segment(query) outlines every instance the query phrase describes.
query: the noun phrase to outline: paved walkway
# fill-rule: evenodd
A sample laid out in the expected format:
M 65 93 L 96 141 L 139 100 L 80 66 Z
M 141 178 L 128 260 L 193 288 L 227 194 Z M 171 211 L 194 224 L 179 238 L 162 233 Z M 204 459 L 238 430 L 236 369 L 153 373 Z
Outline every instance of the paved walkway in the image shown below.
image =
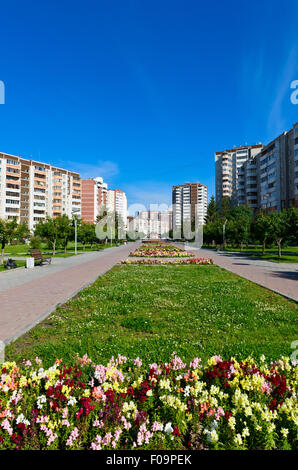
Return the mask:
M 235 253 L 219 252 L 218 253 L 212 250 L 190 248 L 197 258 L 198 257 L 212 258 L 217 265 L 271 290 L 288 297 L 298 302 L 298 264 L 292 263 L 276 263 L 264 260 L 255 260 L 244 254 Z
M 99 252 L 92 252 L 67 258 L 53 258 L 51 266 L 46 265 L 32 269 L 21 268 L 16 270 L 0 273 L 0 340 L 7 343 L 15 339 L 49 315 L 59 304 L 63 303 L 112 267 L 118 262 L 127 258 L 128 254 L 139 246 L 139 241 L 124 246 L 109 248 Z

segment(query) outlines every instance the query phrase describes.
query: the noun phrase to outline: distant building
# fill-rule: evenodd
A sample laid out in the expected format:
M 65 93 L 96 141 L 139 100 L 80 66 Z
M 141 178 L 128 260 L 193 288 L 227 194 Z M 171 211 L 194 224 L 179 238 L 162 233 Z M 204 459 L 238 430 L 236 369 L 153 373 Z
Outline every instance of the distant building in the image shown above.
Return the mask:
M 157 211 L 150 210 L 148 211 L 140 211 L 137 216 L 133 218 L 129 217 L 128 220 L 129 226 L 129 230 L 143 234 L 144 237 L 152 239 L 169 238 L 169 233 L 172 228 L 172 212 L 170 211 L 161 212 Z
M 102 207 L 106 203 L 107 191 L 107 183 L 102 182 L 104 178 L 99 177 L 92 179 L 88 179 L 82 180 L 82 218 L 85 222 L 94 223 L 97 221 L 97 217 L 100 215 L 100 211 Z
M 173 222 L 173 228 L 176 230 L 182 228 L 182 222 L 187 220 L 192 221 L 196 220 L 198 225 L 204 225 L 207 212 L 208 200 L 208 190 L 207 186 L 199 183 L 187 183 L 180 185 L 176 185 L 172 187 Z
M 126 194 L 122 190 L 116 189 L 114 190 L 108 190 L 107 193 L 106 204 L 106 208 L 108 212 L 114 212 L 118 215 L 120 215 L 125 223 L 126 225 L 127 217 L 127 201 Z
M 54 218 L 64 214 L 71 217 L 74 210 L 79 218 L 81 215 L 81 181 L 80 174 L 43 163 L 0 152 L 0 218 L 7 219 L 11 219 L 16 218 L 17 222 L 26 222 L 30 229 L 34 229 L 35 225 L 40 221 L 46 219 L 46 215 Z

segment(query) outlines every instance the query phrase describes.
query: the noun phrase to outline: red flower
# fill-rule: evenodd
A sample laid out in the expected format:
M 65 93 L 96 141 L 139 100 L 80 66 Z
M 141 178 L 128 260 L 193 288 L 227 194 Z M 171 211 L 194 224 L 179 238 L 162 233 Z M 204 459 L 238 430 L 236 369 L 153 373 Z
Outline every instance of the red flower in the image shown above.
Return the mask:
M 174 429 L 172 434 L 176 436 L 180 436 L 181 435 L 179 431 L 178 426 L 174 426 Z

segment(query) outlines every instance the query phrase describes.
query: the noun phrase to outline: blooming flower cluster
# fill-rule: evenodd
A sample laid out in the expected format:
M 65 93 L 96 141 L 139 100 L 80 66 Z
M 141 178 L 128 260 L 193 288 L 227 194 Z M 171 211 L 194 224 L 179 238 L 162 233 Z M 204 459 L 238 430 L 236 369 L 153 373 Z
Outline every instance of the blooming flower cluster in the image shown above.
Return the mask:
M 34 365 L 29 361 L 19 367 L 13 362 L 3 363 L 0 378 L 0 449 L 88 449 L 92 450 L 115 449 L 292 449 L 297 447 L 298 412 L 297 397 L 298 365 L 287 358 L 268 364 L 263 356 L 258 364 L 251 357 L 239 362 L 234 357 L 224 361 L 220 356 L 212 356 L 204 366 L 199 358 L 195 358 L 188 364 L 174 353 L 168 363 L 152 363 L 147 368 L 139 357 L 131 361 L 120 355 L 109 362 L 107 366 L 95 364 L 86 356 L 77 360 L 72 367 L 68 367 L 59 360 L 50 368 L 44 369 L 37 357 Z
M 124 261 L 122 261 L 118 264 L 132 264 L 143 265 L 141 264 L 150 265 L 159 265 L 180 264 L 178 265 L 184 264 L 209 265 L 214 264 L 214 261 L 210 258 L 191 258 L 187 259 L 175 259 L 171 260 L 161 259 L 142 259 L 132 260 L 128 259 Z
M 133 252 L 129 253 L 131 257 L 147 257 L 158 258 L 160 257 L 165 258 L 188 257 L 192 257 L 193 254 L 172 245 L 143 245 Z

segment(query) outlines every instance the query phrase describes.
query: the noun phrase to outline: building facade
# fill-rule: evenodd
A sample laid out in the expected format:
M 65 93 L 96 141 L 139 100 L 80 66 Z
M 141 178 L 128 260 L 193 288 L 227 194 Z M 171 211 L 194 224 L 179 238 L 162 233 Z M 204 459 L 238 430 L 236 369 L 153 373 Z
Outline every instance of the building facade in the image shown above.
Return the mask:
M 260 144 L 253 146 L 242 147 L 215 153 L 216 200 L 219 207 L 223 197 L 228 197 L 233 205 L 246 205 L 255 210 L 279 211 L 292 206 L 298 207 L 298 122 L 289 130 L 284 132 L 264 147 Z
M 181 229 L 183 221 L 193 221 L 197 220 L 198 225 L 204 225 L 207 213 L 208 199 L 208 190 L 207 186 L 199 183 L 186 183 L 181 185 L 176 185 L 172 187 L 173 224 L 173 229 L 177 230 Z
M 82 180 L 82 218 L 85 222 L 92 223 L 96 223 L 97 218 L 100 214 L 101 208 L 106 204 L 108 188 L 107 190 L 107 183 L 105 183 L 101 177 L 96 177 L 98 178 Z
M 35 225 L 40 221 L 49 216 L 54 218 L 64 214 L 71 218 L 73 211 L 81 218 L 81 179 L 79 173 L 77 173 L 32 160 L 25 159 L 20 157 L 4 153 L 0 153 L 0 217 L 6 219 L 11 219 L 15 217 L 18 222 L 26 222 L 30 229 L 34 229 Z
M 113 190 L 109 190 L 107 191 L 106 202 L 106 208 L 108 212 L 114 212 L 118 215 L 121 216 L 122 220 L 124 220 L 126 225 L 127 217 L 127 201 L 126 194 L 122 190 L 117 189 Z
M 266 209 L 270 211 L 277 211 L 294 206 L 298 207 L 298 121 L 291 129 L 283 133 L 267 145 L 264 148 L 257 157 L 258 179 L 258 207 L 261 209 Z
M 226 197 L 230 199 L 232 205 L 238 205 L 246 202 L 246 194 L 253 191 L 248 191 L 248 189 L 256 189 L 254 188 L 248 188 L 250 184 L 256 184 L 251 178 L 253 175 L 254 166 L 249 163 L 247 165 L 247 171 L 243 168 L 246 162 L 251 162 L 263 147 L 261 143 L 257 145 L 244 146 L 217 152 L 215 154 L 215 173 L 216 195 L 216 202 L 220 207 L 222 199 Z M 248 196 L 250 201 L 254 200 L 253 196 Z M 246 191 L 247 184 L 248 186 Z
M 137 232 L 141 234 L 145 237 L 151 239 L 165 239 L 169 237 L 169 233 L 172 228 L 172 212 L 170 211 L 161 212 L 153 210 L 147 211 L 140 211 L 137 216 L 133 218 L 129 217 L 128 219 L 129 223 L 129 231 Z

